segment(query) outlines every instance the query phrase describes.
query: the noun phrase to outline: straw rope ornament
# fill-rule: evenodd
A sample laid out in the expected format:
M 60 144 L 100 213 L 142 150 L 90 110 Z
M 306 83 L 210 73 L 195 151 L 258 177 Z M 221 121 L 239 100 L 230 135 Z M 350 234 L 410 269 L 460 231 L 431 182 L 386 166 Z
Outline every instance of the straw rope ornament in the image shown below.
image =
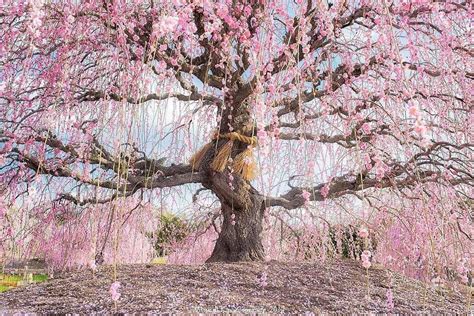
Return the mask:
M 254 136 L 246 136 L 236 132 L 232 132 L 223 134 L 219 134 L 216 130 L 214 134 L 211 142 L 205 145 L 192 156 L 190 160 L 193 170 L 199 169 L 207 153 L 213 146 L 213 142 L 220 139 L 227 139 L 226 143 L 221 147 L 210 164 L 211 169 L 217 172 L 223 172 L 229 165 L 233 171 L 244 179 L 248 181 L 254 180 L 257 174 L 256 169 L 256 162 L 253 155 L 253 150 L 257 144 L 257 138 Z M 235 158 L 230 162 L 232 150 L 236 141 L 249 145 L 244 151 L 236 155 Z

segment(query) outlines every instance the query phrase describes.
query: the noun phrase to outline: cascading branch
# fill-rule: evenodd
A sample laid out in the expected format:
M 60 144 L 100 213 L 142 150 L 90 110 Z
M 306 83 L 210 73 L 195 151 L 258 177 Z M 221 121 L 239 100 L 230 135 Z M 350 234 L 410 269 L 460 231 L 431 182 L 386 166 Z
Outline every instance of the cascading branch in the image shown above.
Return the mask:
M 264 260 L 265 254 L 261 236 L 265 214 L 296 231 L 293 225 L 300 219 L 315 230 L 338 218 L 342 210 L 371 229 L 378 229 L 384 249 L 398 249 L 377 260 L 392 264 L 396 259 L 409 258 L 411 266 L 396 265 L 402 271 L 422 262 L 431 277 L 464 256 L 473 237 L 471 208 L 464 202 L 472 199 L 474 179 L 472 90 L 474 74 L 471 35 L 472 6 L 466 1 L 343 0 L 327 1 L 298 0 L 202 1 L 127 1 L 123 0 L 79 1 L 60 0 L 56 1 L 8 1 L 0 13 L 0 161 L 2 241 L 14 240 L 13 210 L 22 209 L 55 232 L 54 218 L 85 218 L 86 209 L 106 213 L 104 220 L 88 221 L 97 229 L 84 229 L 97 246 L 89 251 L 102 252 L 125 222 L 139 218 L 129 215 L 146 207 L 159 206 L 171 188 L 207 190 L 209 194 L 202 201 L 219 201 L 219 213 L 204 211 L 208 223 L 219 235 L 209 261 L 237 261 Z M 420 223 L 436 232 L 428 248 L 426 233 Z M 170 194 L 185 199 L 187 194 Z

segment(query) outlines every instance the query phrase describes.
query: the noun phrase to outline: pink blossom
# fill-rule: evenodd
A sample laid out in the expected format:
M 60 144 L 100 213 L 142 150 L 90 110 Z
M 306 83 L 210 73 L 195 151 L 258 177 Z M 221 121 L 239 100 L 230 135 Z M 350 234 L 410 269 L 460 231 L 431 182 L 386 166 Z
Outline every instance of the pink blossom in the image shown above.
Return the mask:
M 165 32 L 173 32 L 176 28 L 179 22 L 179 18 L 176 16 L 166 16 L 162 18 L 161 23 L 162 30 Z
M 458 218 L 456 214 L 456 212 L 455 214 L 454 212 L 450 214 L 448 219 L 449 219 L 450 222 L 455 223 L 456 223 Z
M 258 143 L 262 146 L 267 143 L 268 135 L 266 131 L 262 129 L 259 129 L 257 132 Z
M 116 281 L 114 282 L 113 282 L 110 288 L 109 292 L 111 295 L 113 301 L 118 301 L 121 295 L 118 291 L 121 286 L 120 282 Z
M 68 15 L 67 20 L 67 21 L 69 24 L 73 24 L 75 20 L 74 16 L 72 15 Z
M 371 264 L 370 259 L 372 255 L 372 253 L 370 251 L 366 250 L 362 252 L 361 257 L 362 262 L 362 266 L 367 269 L 371 267 Z
M 267 280 L 268 276 L 266 271 L 262 272 L 262 273 L 258 279 L 259 285 L 260 287 L 264 288 L 268 285 Z
M 44 15 L 44 14 L 41 10 L 41 8 L 34 6 L 31 13 L 31 21 L 29 26 L 29 30 L 37 37 L 39 37 L 41 33 L 39 29 L 42 25 L 43 24 L 42 19 Z
M 367 228 L 361 228 L 359 231 L 358 236 L 359 234 L 359 237 L 363 238 L 367 238 L 369 236 L 369 232 L 368 232 Z
M 467 262 L 467 259 L 466 258 L 462 258 L 459 262 L 457 269 L 458 275 L 460 276 L 461 282 L 465 283 L 466 285 L 468 282 L 468 275 L 467 277 L 468 271 L 469 270 L 466 266 Z
M 329 194 L 329 183 L 325 185 L 321 188 L 321 190 L 320 191 L 322 196 L 326 199 Z
M 419 117 L 420 113 L 419 108 L 417 105 L 413 105 L 411 106 L 410 106 L 408 111 L 409 115 L 416 118 Z
M 392 311 L 394 308 L 393 294 L 392 289 L 388 289 L 386 294 L 387 300 L 386 302 L 387 308 L 390 311 Z
M 386 171 L 384 167 L 381 163 L 377 163 L 376 166 L 375 171 L 377 180 L 380 180 L 384 178 L 385 174 Z
M 371 130 L 370 124 L 366 122 L 367 123 L 364 123 L 361 127 L 362 130 L 364 134 L 370 134 Z
M 97 266 L 95 260 L 90 260 L 88 266 L 89 264 L 89 268 L 94 272 L 98 271 L 97 270 Z
M 421 120 L 417 120 L 414 128 L 415 132 L 421 136 L 424 136 L 427 130 L 427 128 L 423 121 Z
M 153 24 L 153 32 L 156 36 L 159 35 L 166 35 L 171 33 L 175 31 L 177 27 L 179 22 L 179 18 L 176 16 L 165 16 L 161 18 L 159 22 Z
M 311 193 L 305 190 L 303 190 L 301 194 L 305 202 L 305 205 L 310 201 Z
M 371 266 L 371 262 L 368 260 L 363 260 L 362 262 L 362 266 L 367 269 L 369 269 Z
M 370 257 L 371 259 L 372 253 L 368 250 L 366 250 L 362 252 L 361 256 L 369 259 Z
M 367 170 L 371 170 L 372 168 L 372 160 L 369 154 L 367 153 L 366 152 L 363 156 L 364 163 L 365 167 Z
M 248 156 L 246 157 L 245 157 L 243 161 L 244 163 L 244 164 L 248 165 L 252 163 L 253 161 L 252 157 Z

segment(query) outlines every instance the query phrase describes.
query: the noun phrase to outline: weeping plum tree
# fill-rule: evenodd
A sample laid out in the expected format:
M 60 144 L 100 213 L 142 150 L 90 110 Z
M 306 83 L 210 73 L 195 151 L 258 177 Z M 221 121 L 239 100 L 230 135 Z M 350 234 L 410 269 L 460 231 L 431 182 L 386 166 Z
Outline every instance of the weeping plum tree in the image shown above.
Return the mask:
M 449 192 L 448 200 L 461 202 L 450 213 L 458 212 L 456 232 L 472 241 L 472 233 L 466 227 L 473 219 L 459 214 L 473 194 L 473 162 L 472 62 L 472 8 L 468 1 L 340 0 L 159 1 L 155 0 L 37 1 L 9 1 L 0 11 L 1 146 L 0 150 L 3 205 L 15 205 L 34 187 L 38 199 L 34 208 L 35 214 L 52 214 L 61 210 L 108 205 L 103 212 L 117 212 L 114 202 L 149 198 L 155 205 L 154 192 L 185 186 L 210 191 L 220 203 L 218 238 L 209 261 L 252 261 L 266 258 L 261 236 L 265 213 L 272 208 L 287 212 L 325 201 L 352 197 L 370 208 L 379 198 L 406 200 L 433 198 L 439 190 Z M 153 114 L 165 106 L 172 114 L 160 119 L 158 127 L 151 123 Z

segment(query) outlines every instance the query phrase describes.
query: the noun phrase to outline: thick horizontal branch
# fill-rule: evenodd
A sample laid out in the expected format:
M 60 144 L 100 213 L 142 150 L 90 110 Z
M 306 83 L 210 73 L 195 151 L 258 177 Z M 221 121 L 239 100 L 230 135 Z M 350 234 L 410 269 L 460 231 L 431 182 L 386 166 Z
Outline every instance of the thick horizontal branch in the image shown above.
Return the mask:
M 177 174 L 165 177 L 155 177 L 150 180 L 145 179 L 137 185 L 140 187 L 152 189 L 157 188 L 162 188 L 173 187 L 193 183 L 201 183 L 206 180 L 206 176 L 204 172 L 190 172 L 182 174 Z
M 151 101 L 159 101 L 166 100 L 171 98 L 175 98 L 180 101 L 206 101 L 221 102 L 218 98 L 212 96 L 206 95 L 202 95 L 198 93 L 194 92 L 189 95 L 178 93 L 167 93 L 160 95 L 154 93 L 135 98 L 128 96 L 121 96 L 117 94 L 113 93 L 106 93 L 102 91 L 88 91 L 79 98 L 80 101 L 96 101 L 109 99 L 120 102 L 125 101 L 131 104 L 140 104 Z
M 82 183 L 104 188 L 114 190 L 123 191 L 127 191 L 127 185 L 119 183 L 115 181 L 106 180 L 102 181 L 97 179 L 90 179 L 88 180 L 81 177 L 68 168 L 63 166 L 57 166 L 54 168 L 49 167 L 45 164 L 41 162 L 35 157 L 22 153 L 17 149 L 15 148 L 11 151 L 16 154 L 18 162 L 24 163 L 29 169 L 37 174 L 49 175 L 56 177 L 69 178 Z
M 383 162 L 391 169 L 379 180 L 374 175 L 370 175 L 367 170 L 358 174 L 350 173 L 334 178 L 330 182 L 322 183 L 312 187 L 293 187 L 286 193 L 278 197 L 266 197 L 266 206 L 281 206 L 287 209 L 301 208 L 307 200 L 303 197 L 303 192 L 307 191 L 309 195 L 308 201 L 322 201 L 328 198 L 333 198 L 372 188 L 382 189 L 392 187 L 399 189 L 412 186 L 418 183 L 433 182 L 444 182 L 454 185 L 463 184 L 469 186 L 474 186 L 473 162 L 471 158 L 474 145 L 470 143 L 458 144 L 453 144 L 445 142 L 435 142 L 428 148 L 416 154 L 405 162 Z M 448 171 L 452 176 L 446 177 Z
M 94 144 L 90 154 L 86 154 L 87 158 L 79 155 L 72 145 L 64 143 L 51 133 L 44 131 L 34 139 L 39 143 L 46 145 L 53 149 L 58 149 L 69 156 L 61 158 L 41 159 L 35 156 L 24 152 L 15 146 L 7 157 L 12 162 L 21 163 L 34 173 L 40 175 L 48 175 L 53 177 L 71 179 L 78 183 L 97 187 L 113 191 L 113 196 L 129 196 L 141 189 L 149 189 L 173 187 L 191 183 L 202 183 L 205 179 L 205 174 L 193 172 L 191 165 L 179 164 L 164 165 L 164 159 L 151 159 L 144 156 L 136 161 L 127 160 L 131 156 L 114 156 L 110 153 L 94 138 Z M 78 162 L 90 164 L 106 171 L 107 179 L 91 178 L 89 174 L 85 177 L 74 171 Z M 95 198 L 81 200 L 69 194 L 59 192 L 61 199 L 68 200 L 80 205 L 98 202 Z M 105 198 L 104 203 L 114 198 Z M 44 132 L 48 135 L 44 136 Z
M 308 201 L 323 201 L 327 199 L 335 198 L 372 188 L 382 189 L 387 188 L 394 187 L 399 189 L 412 186 L 417 183 L 436 182 L 442 176 L 441 172 L 426 171 L 424 172 L 419 172 L 416 177 L 412 176 L 408 176 L 402 179 L 397 179 L 386 178 L 379 180 L 372 178 L 365 178 L 362 183 L 356 179 L 352 180 L 348 179 L 353 174 L 334 178 L 331 182 L 319 184 L 313 187 L 294 187 L 284 194 L 278 197 L 266 197 L 265 204 L 268 207 L 280 206 L 286 209 L 296 209 L 304 206 L 307 200 L 303 196 L 304 191 L 310 193 Z M 453 185 L 466 184 L 474 187 L 474 180 L 470 177 L 463 177 L 446 181 Z M 328 190 L 326 195 L 322 193 L 325 186 Z

